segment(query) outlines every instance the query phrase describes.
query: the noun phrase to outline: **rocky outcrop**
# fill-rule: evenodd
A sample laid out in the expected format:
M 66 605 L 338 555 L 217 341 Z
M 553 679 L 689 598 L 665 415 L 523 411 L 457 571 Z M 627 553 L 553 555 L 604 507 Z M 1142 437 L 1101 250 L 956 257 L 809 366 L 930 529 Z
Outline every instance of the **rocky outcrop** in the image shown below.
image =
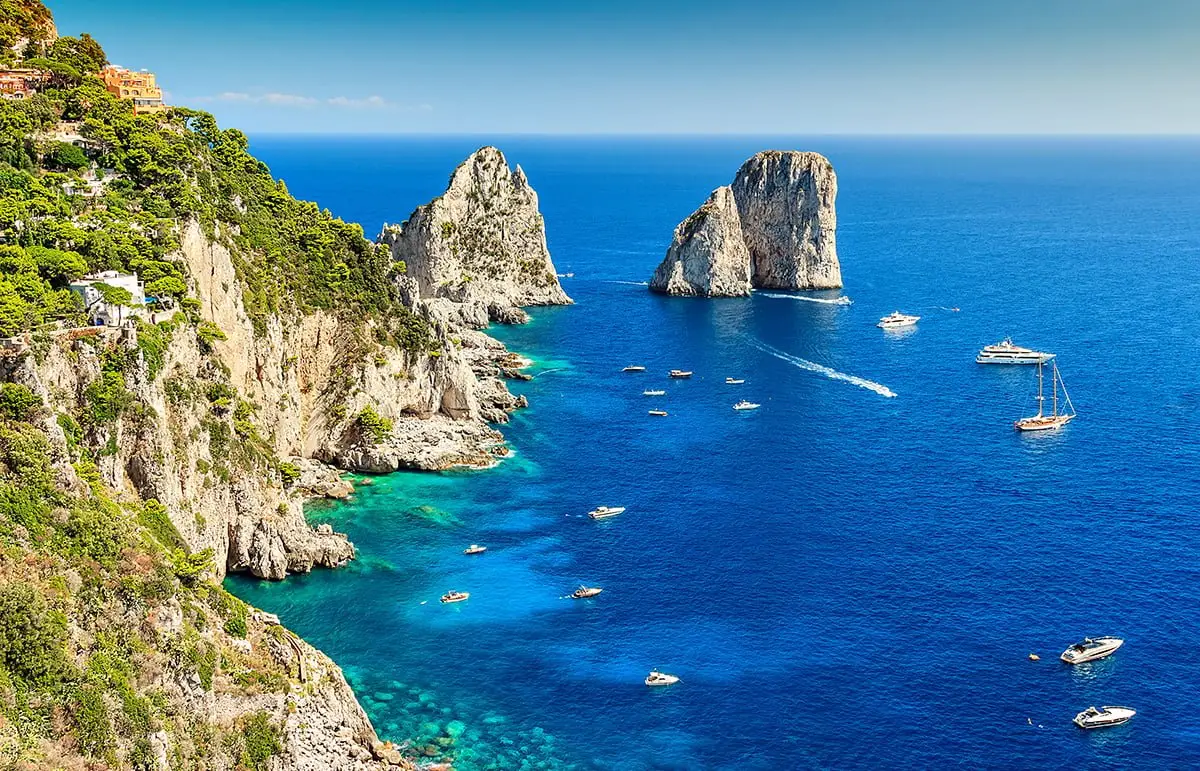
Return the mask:
M 703 206 L 676 229 L 674 241 L 650 284 L 653 291 L 682 296 L 747 296 L 752 288 L 798 290 L 832 289 L 843 286 L 836 249 L 836 175 L 828 159 L 814 152 L 768 151 L 758 153 L 743 164 L 730 187 L 718 189 Z
M 522 323 L 528 318 L 522 308 L 527 306 L 568 304 L 572 302 L 562 289 L 548 251 L 543 217 L 538 208 L 538 199 L 520 166 L 511 171 L 503 154 L 492 146 L 476 151 L 454 171 L 445 194 L 414 211 L 401 226 L 385 226 L 379 240 L 390 248 L 393 259 L 404 262 L 408 275 L 416 281 L 420 298 L 445 298 L 460 306 L 461 319 L 480 328 L 484 319 L 501 323 Z
M 750 258 L 743 239 L 740 221 L 732 190 L 726 186 L 715 190 L 706 203 L 676 228 L 674 238 L 666 257 L 649 283 L 652 290 L 673 295 L 715 297 L 748 295 L 751 288 Z

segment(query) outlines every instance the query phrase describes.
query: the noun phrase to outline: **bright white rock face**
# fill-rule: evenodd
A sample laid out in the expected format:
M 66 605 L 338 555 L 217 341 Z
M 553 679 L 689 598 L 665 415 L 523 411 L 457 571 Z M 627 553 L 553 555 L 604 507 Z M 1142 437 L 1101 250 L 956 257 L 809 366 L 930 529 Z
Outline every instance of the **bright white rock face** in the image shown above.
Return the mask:
M 511 170 L 503 154 L 495 147 L 484 147 L 467 158 L 453 173 L 446 193 L 414 211 L 408 221 L 399 226 L 386 226 L 379 240 L 390 248 L 393 259 L 405 262 L 409 276 L 416 280 L 421 298 L 445 298 L 460 304 L 481 306 L 488 320 L 504 323 L 522 323 L 529 317 L 520 309 L 526 306 L 571 304 L 560 285 L 547 247 L 544 222 L 539 210 L 537 196 L 520 167 Z
M 714 191 L 704 205 L 676 228 L 673 241 L 663 262 L 656 271 L 650 283 L 651 289 L 673 295 L 714 297 L 743 296 L 750 294 L 750 257 L 743 240 L 740 220 L 731 188 L 724 186 Z
M 679 296 L 748 296 L 752 288 L 795 290 L 833 289 L 843 286 L 836 249 L 836 175 L 828 159 L 814 152 L 764 151 L 752 157 L 741 166 L 732 185 L 717 189 L 704 204 L 676 229 L 674 241 L 650 283 L 651 290 Z

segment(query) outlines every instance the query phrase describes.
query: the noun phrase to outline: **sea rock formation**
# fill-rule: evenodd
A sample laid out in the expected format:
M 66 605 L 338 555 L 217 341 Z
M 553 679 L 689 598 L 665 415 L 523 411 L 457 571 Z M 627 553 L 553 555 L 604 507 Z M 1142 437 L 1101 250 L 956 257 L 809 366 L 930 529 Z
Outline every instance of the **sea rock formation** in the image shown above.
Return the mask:
M 416 209 L 401 226 L 385 226 L 378 240 L 389 248 L 394 259 L 405 264 L 407 275 L 415 279 L 420 298 L 445 298 L 456 304 L 461 322 L 479 327 L 486 325 L 486 320 L 504 323 L 522 323 L 529 318 L 521 307 L 540 305 L 564 305 L 572 302 L 561 287 L 547 247 L 545 229 L 536 194 L 519 165 L 514 172 L 501 152 L 494 147 L 484 147 L 467 158 L 454 172 L 445 194 Z
M 840 264 L 836 252 L 836 176 L 829 160 L 815 152 L 763 151 L 744 162 L 731 186 L 717 189 L 705 204 L 676 229 L 675 239 L 651 281 L 651 290 L 682 296 L 747 296 L 752 288 L 802 290 L 841 288 Z
M 677 227 L 666 258 L 656 271 L 650 282 L 650 289 L 672 295 L 716 297 L 748 295 L 751 288 L 751 260 L 743 238 L 739 215 L 731 187 L 725 186 L 715 190 L 705 204 Z

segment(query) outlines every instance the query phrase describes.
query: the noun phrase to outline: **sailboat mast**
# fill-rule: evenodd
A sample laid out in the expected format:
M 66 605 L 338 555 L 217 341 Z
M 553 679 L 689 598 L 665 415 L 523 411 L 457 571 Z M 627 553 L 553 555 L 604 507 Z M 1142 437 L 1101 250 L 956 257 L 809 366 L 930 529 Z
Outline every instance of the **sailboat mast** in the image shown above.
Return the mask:
M 1038 366 L 1039 388 L 1039 392 L 1038 396 L 1039 408 L 1038 417 L 1042 417 L 1044 413 L 1044 367 L 1040 362 Z
M 1053 403 L 1053 416 L 1057 418 L 1057 396 L 1059 376 L 1056 364 L 1054 363 L 1052 371 Z

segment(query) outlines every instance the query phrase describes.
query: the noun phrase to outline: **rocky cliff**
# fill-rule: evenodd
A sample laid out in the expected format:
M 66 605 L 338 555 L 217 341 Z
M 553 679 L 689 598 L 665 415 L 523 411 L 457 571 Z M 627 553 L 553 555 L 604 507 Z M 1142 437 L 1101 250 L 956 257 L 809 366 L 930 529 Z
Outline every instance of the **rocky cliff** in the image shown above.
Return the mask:
M 716 189 L 705 204 L 677 227 L 666 258 L 656 271 L 650 282 L 651 290 L 681 296 L 727 297 L 748 295 L 751 288 L 751 260 L 743 239 L 740 219 L 732 190 L 727 186 Z
M 444 195 L 415 210 L 401 226 L 385 226 L 379 241 L 388 246 L 394 259 L 404 263 L 422 298 L 440 298 L 454 301 L 461 322 L 483 327 L 488 320 L 503 323 L 521 323 L 528 320 L 522 306 L 570 304 L 571 300 L 561 288 L 547 246 L 544 221 L 538 207 L 538 198 L 519 165 L 514 172 L 501 152 L 494 147 L 484 147 L 467 158 L 454 172 Z
M 675 239 L 651 283 L 651 290 L 683 296 L 746 296 L 752 288 L 802 290 L 841 288 L 840 266 L 836 252 L 836 175 L 828 159 L 814 152 L 763 151 L 743 163 L 730 187 L 718 189 L 708 201 L 676 230 Z M 745 283 L 739 279 L 744 273 L 750 277 Z

